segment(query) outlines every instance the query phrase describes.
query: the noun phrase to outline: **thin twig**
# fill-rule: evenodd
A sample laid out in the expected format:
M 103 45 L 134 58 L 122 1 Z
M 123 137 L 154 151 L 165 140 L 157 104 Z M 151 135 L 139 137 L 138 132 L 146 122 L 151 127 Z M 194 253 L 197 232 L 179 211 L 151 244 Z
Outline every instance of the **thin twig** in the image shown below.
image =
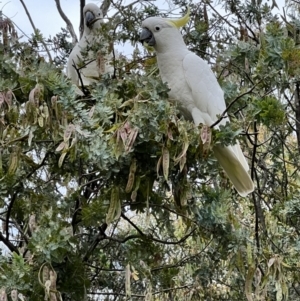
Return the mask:
M 229 24 L 227 25 L 234 29 L 236 33 L 239 32 L 239 29 L 234 26 L 225 18 L 211 5 L 209 1 L 207 1 L 206 4 L 208 4 L 213 11 L 226 23 Z
M 210 128 L 212 128 L 218 124 L 226 117 L 227 117 L 226 114 L 233 104 L 238 100 L 244 96 L 252 92 L 257 85 L 258 83 L 254 85 L 253 86 L 253 87 L 247 91 L 243 93 L 238 96 L 231 102 L 220 116 L 218 120 L 211 125 Z
M 74 46 L 78 41 L 77 36 L 74 30 L 74 28 L 71 22 L 65 14 L 62 9 L 60 4 L 60 0 L 55 0 L 56 5 L 59 13 L 62 18 L 65 22 L 70 33 L 72 37 L 72 42 Z

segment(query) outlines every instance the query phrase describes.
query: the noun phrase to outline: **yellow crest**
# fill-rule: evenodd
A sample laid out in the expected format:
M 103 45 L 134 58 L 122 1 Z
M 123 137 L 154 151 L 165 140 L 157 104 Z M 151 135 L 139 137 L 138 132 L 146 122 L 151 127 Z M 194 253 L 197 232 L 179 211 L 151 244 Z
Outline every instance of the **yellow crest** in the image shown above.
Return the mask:
M 177 27 L 178 29 L 183 26 L 187 24 L 190 18 L 190 8 L 188 7 L 187 13 L 182 17 L 178 19 L 175 19 L 167 20 L 168 24 L 169 23 L 173 26 Z

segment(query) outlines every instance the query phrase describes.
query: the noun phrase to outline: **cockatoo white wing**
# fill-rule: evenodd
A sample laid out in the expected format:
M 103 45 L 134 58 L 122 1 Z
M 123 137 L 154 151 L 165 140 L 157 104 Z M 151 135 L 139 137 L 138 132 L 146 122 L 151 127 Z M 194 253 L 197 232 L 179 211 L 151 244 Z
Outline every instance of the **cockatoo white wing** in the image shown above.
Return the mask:
M 219 85 L 216 78 L 209 65 L 204 60 L 193 53 L 189 52 L 185 57 L 183 61 L 183 68 L 186 81 L 191 91 L 192 95 L 196 108 L 200 111 L 204 120 L 204 124 L 209 126 L 218 120 L 218 115 L 221 115 L 226 110 L 226 105 L 224 100 L 223 91 Z M 198 125 L 197 118 L 193 113 L 194 122 Z M 228 119 L 223 119 L 221 123 L 225 124 Z
M 78 43 L 77 43 L 72 50 L 69 56 L 67 64 L 67 75 L 71 80 L 73 84 L 79 85 L 79 81 L 78 74 L 76 70 L 77 68 L 78 70 L 78 64 L 82 57 Z
M 84 35 L 81 40 L 75 46 L 70 54 L 68 61 L 67 68 L 67 74 L 74 84 L 80 85 L 79 80 L 78 72 L 79 72 L 82 80 L 83 86 L 88 85 L 101 75 L 101 70 L 99 66 L 99 60 L 97 60 L 97 54 L 92 51 L 87 51 L 87 47 L 93 43 L 93 40 L 89 37 L 91 41 L 86 41 Z M 83 53 L 87 54 L 84 57 Z M 95 38 L 95 42 L 97 42 Z
M 208 64 L 204 60 L 192 53 L 186 55 L 183 61 L 183 67 L 185 75 L 185 78 L 191 91 L 195 106 L 192 112 L 192 116 L 197 126 L 202 119 L 204 124 L 209 126 L 218 120 L 218 117 L 225 111 L 226 106 L 222 90 L 214 74 Z M 215 145 L 213 149 L 216 157 L 240 195 L 245 196 L 250 192 L 253 191 L 253 183 L 248 173 L 249 167 L 241 149 L 239 144 L 225 147 L 220 145 Z M 230 120 L 228 118 L 224 118 L 219 124 L 224 124 Z

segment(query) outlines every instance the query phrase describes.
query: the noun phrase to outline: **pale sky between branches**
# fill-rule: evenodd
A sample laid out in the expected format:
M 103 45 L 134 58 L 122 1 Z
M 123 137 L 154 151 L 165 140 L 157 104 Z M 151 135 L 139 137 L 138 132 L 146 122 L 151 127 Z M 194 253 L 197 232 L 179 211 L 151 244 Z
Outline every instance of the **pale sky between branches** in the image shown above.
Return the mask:
M 36 27 L 41 31 L 45 38 L 52 36 L 59 32 L 62 27 L 66 28 L 66 25 L 57 11 L 55 0 L 24 0 L 24 1 Z M 19 0 L 0 0 L 0 10 L 6 16 L 13 20 L 18 27 L 27 35 L 29 36 L 34 32 L 21 3 Z M 61 0 L 60 2 L 63 10 L 72 23 L 76 34 L 79 35 L 79 0 Z M 166 0 L 158 0 L 153 2 L 157 5 L 161 5 L 165 9 L 168 4 Z M 285 0 L 276 0 L 277 4 L 281 10 L 277 12 L 282 14 L 282 8 L 285 4 Z M 100 6 L 101 1 L 86 1 L 87 3 L 92 2 Z M 20 32 L 19 28 L 17 32 Z

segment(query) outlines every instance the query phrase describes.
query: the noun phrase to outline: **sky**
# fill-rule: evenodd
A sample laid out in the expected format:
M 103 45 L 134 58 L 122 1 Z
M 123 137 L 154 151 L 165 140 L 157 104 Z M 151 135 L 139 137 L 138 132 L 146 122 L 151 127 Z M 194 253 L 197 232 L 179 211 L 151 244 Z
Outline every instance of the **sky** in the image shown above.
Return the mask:
M 24 1 L 36 27 L 40 29 L 43 34 L 46 38 L 54 35 L 60 31 L 61 27 L 66 27 L 65 23 L 60 16 L 57 10 L 55 0 L 24 0 Z M 20 0 L 0 0 L 0 10 L 8 17 L 29 36 L 34 32 Z M 71 21 L 77 35 L 79 35 L 79 1 L 73 0 L 60 0 L 61 6 L 64 12 Z M 100 4 L 100 1 L 94 1 L 95 4 Z
M 60 32 L 62 27 L 66 29 L 66 24 L 59 14 L 56 5 L 55 0 L 23 0 L 30 14 L 34 24 L 41 32 L 45 38 L 52 37 L 57 33 Z M 20 0 L 0 0 L 0 10 L 3 14 L 11 19 L 16 25 L 19 38 L 25 37 L 30 37 L 33 32 L 33 29 L 23 7 Z M 80 19 L 79 10 L 79 0 L 59 0 L 63 11 L 67 16 L 73 25 L 77 38 L 79 38 L 79 23 Z M 129 42 L 127 43 L 115 45 L 117 51 L 128 58 L 131 58 L 134 50 L 134 48 Z M 163 9 L 166 10 L 170 9 L 169 3 L 172 1 L 166 0 L 152 0 Z M 284 7 L 286 1 L 293 1 L 291 0 L 275 0 L 280 9 L 278 10 L 274 10 L 273 13 L 282 13 L 282 7 Z M 94 3 L 100 6 L 103 1 L 95 0 L 86 0 L 86 3 Z M 122 0 L 127 4 L 132 2 L 135 0 Z M 273 0 L 263 0 L 269 2 L 270 5 Z M 201 0 L 190 0 L 194 2 L 198 2 Z M 211 2 L 220 2 L 220 0 L 214 0 Z M 20 33 L 20 29 L 24 32 L 25 33 Z M 176 7 L 172 7 L 173 10 Z
M 36 27 L 40 29 L 43 34 L 46 38 L 54 35 L 60 31 L 61 27 L 66 27 L 65 23 L 60 16 L 57 10 L 55 0 L 24 0 L 25 3 Z M 0 0 L 0 11 L 15 22 L 17 26 L 23 30 L 29 37 L 33 32 L 33 30 L 20 0 Z M 61 6 L 64 12 L 72 23 L 76 34 L 79 35 L 79 0 L 60 0 Z M 285 4 L 285 0 L 275 0 L 281 9 Z M 87 1 L 85 2 L 92 2 L 97 5 L 101 5 L 101 1 Z M 166 4 L 167 0 L 158 0 L 157 3 Z M 282 9 L 280 11 L 282 14 Z

